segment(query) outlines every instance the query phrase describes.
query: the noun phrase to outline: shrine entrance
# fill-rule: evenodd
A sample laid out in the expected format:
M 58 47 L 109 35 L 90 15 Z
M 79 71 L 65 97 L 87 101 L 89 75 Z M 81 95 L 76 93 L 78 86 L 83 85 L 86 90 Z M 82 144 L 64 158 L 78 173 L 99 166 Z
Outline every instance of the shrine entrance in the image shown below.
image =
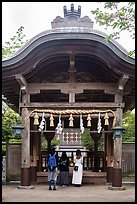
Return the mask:
M 113 111 L 108 109 L 104 110 L 96 109 L 91 110 L 79 109 L 54 110 L 52 109 L 34 109 L 29 115 L 31 123 L 31 133 L 33 133 L 31 137 L 32 138 L 30 146 L 32 147 L 31 156 L 34 159 L 33 155 L 37 153 L 34 141 L 34 134 L 38 133 L 40 138 L 41 138 L 40 134 L 43 134 L 48 143 L 48 148 L 50 148 L 51 143 L 54 138 L 60 141 L 60 144 L 56 150 L 60 158 L 62 152 L 66 151 L 69 158 L 71 162 L 77 149 L 80 149 L 82 153 L 84 158 L 84 162 L 83 166 L 84 170 L 90 170 L 93 172 L 106 172 L 106 158 L 110 153 L 110 157 L 113 157 L 113 140 L 112 127 L 114 127 L 116 122 L 116 116 Z M 89 130 L 90 138 L 93 142 L 93 147 L 92 151 L 85 148 L 82 144 L 81 139 L 81 134 L 88 128 Z M 39 150 L 38 155 L 40 155 L 39 164 L 39 171 L 47 171 L 47 156 L 46 152 L 41 150 L 41 147 L 37 147 Z M 107 144 L 109 140 L 109 145 Z

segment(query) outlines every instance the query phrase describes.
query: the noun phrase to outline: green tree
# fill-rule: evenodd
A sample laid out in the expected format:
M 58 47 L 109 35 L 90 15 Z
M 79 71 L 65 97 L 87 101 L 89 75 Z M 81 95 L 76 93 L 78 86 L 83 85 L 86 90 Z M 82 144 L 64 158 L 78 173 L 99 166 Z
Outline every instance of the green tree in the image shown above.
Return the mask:
M 81 141 L 82 145 L 88 149 L 89 150 L 93 150 L 94 148 L 94 142 L 90 134 L 90 129 L 84 129 L 86 130 L 82 133 L 81 134 Z
M 125 128 L 125 133 L 123 135 L 123 142 L 135 142 L 135 113 L 133 111 L 129 110 L 124 114 L 123 119 L 123 128 Z
M 2 141 L 5 142 L 9 142 L 7 141 L 12 142 L 17 141 L 16 137 L 15 139 L 14 136 L 14 132 L 12 128 L 12 125 L 16 125 L 18 121 L 19 122 L 21 123 L 21 117 L 4 103 L 3 101 L 2 103 Z
M 3 95 L 1 99 L 5 101 L 2 101 L 2 141 L 5 142 L 12 142 L 21 141 L 14 138 L 14 133 L 12 127 L 12 125 L 16 125 L 18 121 L 19 122 L 21 123 L 21 117 L 14 111 L 8 106 L 8 103 L 3 102 L 6 101 L 6 97 L 5 99 Z M 14 53 L 26 42 L 25 37 L 24 33 L 23 35 L 23 30 L 24 28 L 25 27 L 21 26 L 20 27 L 17 31 L 15 35 L 11 38 L 10 37 L 10 41 L 6 42 L 4 46 L 2 46 L 2 59 L 8 58 L 9 57 Z
M 19 28 L 14 36 L 10 38 L 10 41 L 4 43 L 6 44 L 2 46 L 2 58 L 4 59 L 8 58 L 14 53 L 21 47 L 22 47 L 22 45 L 26 42 L 25 37 L 25 35 L 23 33 L 24 28 L 23 26 L 19 26 L 21 27 Z
M 102 10 L 98 8 L 94 10 L 91 10 L 91 12 L 94 16 L 95 15 L 96 22 L 101 26 L 111 27 L 113 30 L 113 32 L 107 37 L 104 39 L 107 41 L 111 38 L 118 39 L 122 31 L 127 31 L 131 33 L 130 37 L 133 39 L 135 38 L 135 2 L 97 2 L 104 4 L 103 12 Z M 131 51 L 129 51 L 128 55 L 132 56 L 135 52 L 135 50 Z
M 48 143 L 46 139 L 47 138 L 45 138 L 43 133 L 41 133 L 41 141 L 42 149 L 43 151 L 47 149 L 48 145 Z

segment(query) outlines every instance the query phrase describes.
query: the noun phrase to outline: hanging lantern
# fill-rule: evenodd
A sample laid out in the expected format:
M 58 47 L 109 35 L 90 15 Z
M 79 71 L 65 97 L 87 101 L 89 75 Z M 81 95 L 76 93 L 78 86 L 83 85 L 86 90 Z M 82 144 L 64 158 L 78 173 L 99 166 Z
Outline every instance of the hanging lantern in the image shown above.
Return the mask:
M 109 121 L 108 120 L 109 118 L 107 113 L 105 113 L 105 118 L 104 116 L 105 121 L 105 125 L 109 125 Z
M 34 123 L 32 124 L 37 125 L 39 125 L 39 120 L 38 122 L 39 115 L 38 117 L 37 111 L 34 116 Z
M 91 117 L 89 113 L 87 119 L 88 123 L 87 121 L 87 127 L 91 127 Z
M 73 127 L 73 119 L 74 121 L 72 114 L 70 114 L 69 121 L 70 119 L 69 126 L 72 127 Z
M 53 127 L 54 125 L 54 121 L 53 114 L 51 114 L 50 117 L 50 126 Z

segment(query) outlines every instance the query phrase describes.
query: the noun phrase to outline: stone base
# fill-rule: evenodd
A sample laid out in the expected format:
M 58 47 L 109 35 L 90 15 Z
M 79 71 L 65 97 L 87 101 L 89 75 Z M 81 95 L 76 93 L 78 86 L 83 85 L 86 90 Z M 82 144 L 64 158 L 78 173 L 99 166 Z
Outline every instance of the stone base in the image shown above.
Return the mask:
M 112 186 L 115 187 L 122 187 L 122 168 L 113 167 L 112 176 Z
M 30 168 L 21 168 L 21 186 L 30 186 L 31 184 L 31 175 Z
M 106 185 L 112 185 L 112 182 L 107 182 Z
M 34 186 L 21 186 L 21 185 L 16 188 L 21 189 L 26 189 L 31 190 L 29 189 L 34 189 Z
M 118 187 L 108 186 L 108 190 L 126 190 L 126 187 Z
M 110 183 L 112 182 L 113 174 L 112 176 L 113 171 L 113 167 L 107 167 L 107 182 Z

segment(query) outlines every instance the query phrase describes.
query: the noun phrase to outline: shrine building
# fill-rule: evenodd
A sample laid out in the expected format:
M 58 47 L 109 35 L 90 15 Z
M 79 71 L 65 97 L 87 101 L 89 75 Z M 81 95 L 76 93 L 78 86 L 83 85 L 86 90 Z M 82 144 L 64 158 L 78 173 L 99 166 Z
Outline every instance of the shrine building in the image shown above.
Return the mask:
M 40 33 L 31 39 L 20 49 L 8 59 L 2 61 L 2 93 L 7 99 L 12 106 L 12 109 L 19 113 L 22 117 L 23 134 L 21 156 L 21 186 L 30 186 L 32 182 L 37 181 L 38 173 L 43 172 L 42 163 L 42 159 L 41 138 L 43 134 L 47 141 L 49 148 L 54 137 L 61 141 L 58 152 L 67 151 L 71 158 L 75 153 L 76 149 L 81 149 L 85 157 L 85 161 L 88 168 L 84 165 L 84 170 L 89 169 L 96 173 L 105 172 L 107 181 L 112 181 L 113 186 L 118 187 L 122 187 L 122 169 L 121 165 L 122 147 L 122 135 L 115 131 L 122 131 L 122 121 L 123 113 L 130 109 L 134 109 L 135 95 L 135 59 L 131 57 L 127 56 L 127 51 L 118 43 L 112 39 L 105 41 L 106 34 L 98 30 L 94 29 L 93 21 L 87 16 L 81 17 L 81 5 L 76 11 L 72 3 L 69 11 L 64 5 L 64 17 L 57 16 L 51 23 L 52 29 Z M 90 134 L 94 141 L 94 151 L 90 156 L 90 160 L 87 159 L 88 151 L 82 146 L 81 139 L 81 135 L 87 128 L 90 129 Z M 100 153 L 98 150 L 98 140 L 103 137 L 103 149 Z M 90 165 L 86 163 L 90 161 Z

